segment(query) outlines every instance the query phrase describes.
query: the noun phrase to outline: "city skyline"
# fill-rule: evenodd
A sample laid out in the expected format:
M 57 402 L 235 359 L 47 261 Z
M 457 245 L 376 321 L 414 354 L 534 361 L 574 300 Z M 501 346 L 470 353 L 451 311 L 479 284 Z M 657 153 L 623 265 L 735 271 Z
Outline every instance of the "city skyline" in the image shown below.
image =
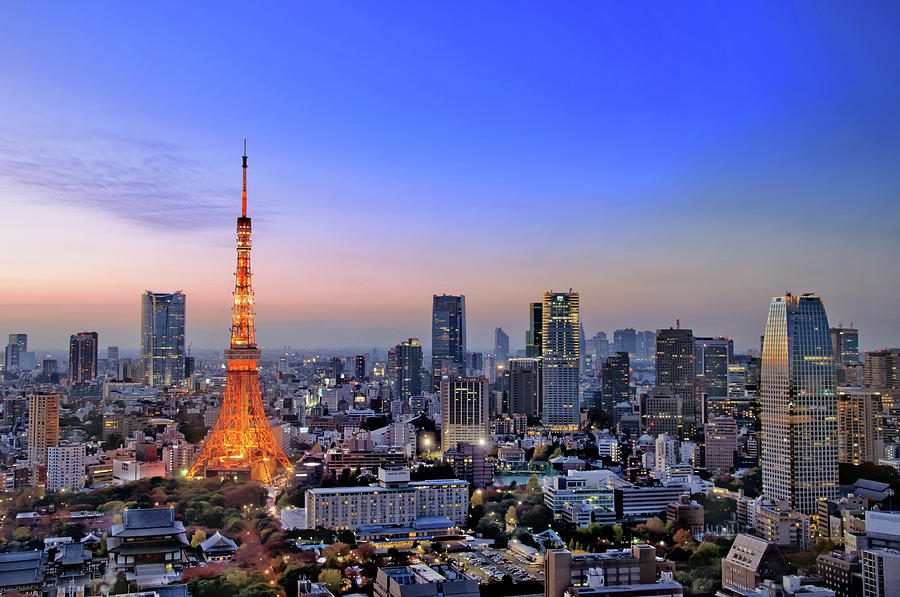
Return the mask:
M 30 25 L 6 32 L 17 51 L 2 66 L 11 86 L 0 100 L 0 203 L 11 222 L 0 319 L 3 332 L 28 332 L 35 350 L 64 349 L 71 332 L 97 329 L 101 344 L 137 348 L 139 294 L 182 290 L 189 296 L 187 342 L 196 349 L 221 349 L 228 341 L 230 232 L 235 148 L 246 134 L 256 163 L 259 292 L 268 297 L 257 318 L 261 347 L 389 347 L 409 337 L 429 338 L 430 296 L 445 293 L 466 295 L 470 347 L 490 350 L 496 326 L 509 332 L 512 349 L 523 347 L 528 305 L 550 289 L 579 291 L 584 331 L 669 328 L 677 317 L 700 336 L 731 335 L 739 352 L 758 345 L 769 300 L 787 290 L 821 294 L 833 324 L 855 322 L 863 350 L 889 346 L 900 323 L 900 262 L 893 232 L 900 215 L 896 105 L 900 90 L 893 68 L 900 51 L 892 38 L 898 7 L 886 5 L 881 12 L 835 6 L 671 8 L 577 6 L 563 15 L 543 7 L 480 7 L 477 20 L 414 4 L 376 10 L 360 6 L 290 8 L 263 16 L 181 7 L 164 24 L 150 8 L 115 9 L 59 4 L 53 12 L 26 5 L 9 6 L 10 20 Z M 547 226 L 564 232 L 550 248 L 537 241 Z M 72 251 L 71 234 L 87 237 Z M 801 226 L 789 214 L 805 213 Z

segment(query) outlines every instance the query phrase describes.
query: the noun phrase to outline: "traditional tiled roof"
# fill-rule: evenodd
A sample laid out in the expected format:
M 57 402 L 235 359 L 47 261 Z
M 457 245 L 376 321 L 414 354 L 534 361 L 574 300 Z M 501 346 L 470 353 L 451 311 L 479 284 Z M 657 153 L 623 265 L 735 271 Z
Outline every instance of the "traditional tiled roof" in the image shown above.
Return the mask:
M 237 546 L 235 542 L 229 538 L 222 535 L 217 531 L 215 534 L 199 544 L 200 548 L 204 553 L 229 552 L 233 552 L 237 550 Z

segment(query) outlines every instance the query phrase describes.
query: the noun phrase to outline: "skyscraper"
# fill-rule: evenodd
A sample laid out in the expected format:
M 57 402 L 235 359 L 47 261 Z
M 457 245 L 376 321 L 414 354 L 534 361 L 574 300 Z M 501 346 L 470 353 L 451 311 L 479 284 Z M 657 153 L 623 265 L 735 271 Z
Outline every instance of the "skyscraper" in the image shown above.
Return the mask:
M 733 342 L 731 338 L 722 337 L 716 338 L 704 338 L 696 337 L 695 342 L 695 375 L 704 377 L 707 395 L 715 397 L 723 397 L 728 395 L 728 368 L 733 350 Z
M 539 416 L 540 360 L 532 358 L 523 358 L 521 359 L 510 359 L 508 367 L 504 375 L 504 389 L 506 393 L 507 410 L 509 414 L 520 415 Z
M 610 356 L 610 348 L 606 332 L 598 331 L 593 338 L 596 354 L 596 362 L 601 363 Z
M 409 338 L 406 342 L 396 345 L 393 350 L 389 352 L 389 380 L 395 393 L 399 398 L 407 400 L 412 396 L 420 395 L 422 391 L 423 357 L 422 345 L 417 338 Z
M 649 329 L 636 334 L 637 353 L 639 358 L 646 359 L 652 358 L 655 354 L 655 333 Z
M 619 352 L 608 357 L 601 367 L 601 403 L 603 412 L 612 420 L 612 409 L 617 404 L 630 401 L 630 360 L 628 352 Z
M 853 328 L 846 328 L 840 327 L 830 329 L 835 363 L 846 365 L 859 363 L 859 349 L 858 330 Z
M 494 352 L 495 364 L 501 364 L 505 367 L 507 364 L 509 356 L 509 336 L 499 326 L 495 330 L 495 345 Z
M 441 295 L 433 295 L 432 343 L 432 391 L 439 391 L 441 378 L 443 374 L 463 376 L 466 372 L 466 331 L 465 296 Z
M 635 354 L 636 348 L 636 331 L 632 328 L 627 328 L 614 331 L 614 350 L 617 352 L 626 352 L 630 354 Z
M 441 409 L 441 450 L 444 452 L 462 442 L 484 446 L 489 436 L 489 394 L 488 381 L 486 377 L 472 378 L 463 377 L 452 379 L 442 379 L 440 385 Z
M 354 367 L 354 378 L 358 381 L 363 381 L 368 379 L 367 370 L 367 355 L 355 355 L 353 359 Z
M 69 365 L 69 384 L 89 382 L 97 376 L 98 362 L 98 332 L 81 332 L 70 336 Z
M 7 370 L 20 367 L 20 354 L 27 352 L 27 334 L 21 333 L 13 333 L 8 335 L 8 343 L 5 350 L 4 361 L 4 368 Z
M 684 438 L 692 439 L 702 422 L 702 404 L 695 394 L 694 349 L 694 338 L 691 329 L 670 328 L 657 330 L 656 335 L 656 386 L 670 389 L 681 398 Z
M 34 463 L 46 464 L 47 452 L 47 447 L 59 445 L 59 427 L 60 397 L 59 393 L 41 392 L 36 392 L 28 397 L 28 415 L 27 440 L 29 459 Z
M 542 309 L 542 388 L 541 397 L 543 402 L 542 423 L 553 430 L 560 431 L 578 431 L 580 419 L 580 357 L 579 334 L 580 325 L 579 294 L 570 290 L 569 292 L 559 293 L 551 291 L 544 293 Z
M 179 291 L 172 293 L 155 293 L 148 290 L 142 296 L 141 347 L 141 365 L 144 384 L 153 386 L 180 385 L 184 379 L 185 335 L 185 316 L 186 298 L 183 292 Z
M 243 176 L 241 216 L 237 218 L 237 256 L 233 296 L 230 347 L 224 351 L 227 364 L 226 385 L 218 418 L 188 474 L 188 478 L 219 475 L 248 478 L 272 486 L 279 465 L 288 471 L 293 470 L 266 417 L 259 383 L 258 364 L 261 352 L 255 341 L 255 328 L 254 295 L 251 282 L 251 218 L 247 216 L 247 160 L 245 140 L 242 162 Z
M 833 351 L 827 318 L 821 298 L 812 294 L 797 296 L 788 294 L 772 300 L 766 324 L 763 347 L 760 389 L 761 399 L 761 457 L 764 496 L 773 500 L 787 500 L 792 507 L 806 514 L 815 514 L 819 499 L 838 499 L 837 403 Z
M 543 318 L 542 316 L 543 302 L 535 302 L 529 304 L 529 328 L 526 332 L 526 357 L 531 358 L 540 358 L 542 353 L 542 334 Z

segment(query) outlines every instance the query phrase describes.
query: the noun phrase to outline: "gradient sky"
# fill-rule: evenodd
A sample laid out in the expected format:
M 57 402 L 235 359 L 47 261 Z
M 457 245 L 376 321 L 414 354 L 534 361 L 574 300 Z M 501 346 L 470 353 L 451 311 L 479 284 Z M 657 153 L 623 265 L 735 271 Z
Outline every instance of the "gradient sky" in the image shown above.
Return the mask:
M 739 350 L 758 345 L 770 298 L 785 291 L 822 293 L 831 323 L 855 321 L 865 349 L 900 344 L 900 4 L 893 2 L 612 3 L 606 2 L 175 3 L 5 3 L 0 29 L 0 184 L 4 246 L 0 282 L 0 333 L 27 331 L 35 349 L 63 347 L 74 330 L 99 330 L 102 345 L 138 346 L 139 293 L 183 289 L 188 295 L 189 340 L 195 347 L 218 348 L 226 342 L 234 256 L 234 219 L 239 208 L 241 137 L 249 137 L 249 186 L 260 345 L 385 347 L 412 335 L 428 339 L 432 293 L 466 293 L 471 348 L 489 348 L 498 324 L 522 347 L 528 303 L 549 288 L 581 290 L 585 331 L 668 327 L 677 315 L 698 334 L 732 334 Z

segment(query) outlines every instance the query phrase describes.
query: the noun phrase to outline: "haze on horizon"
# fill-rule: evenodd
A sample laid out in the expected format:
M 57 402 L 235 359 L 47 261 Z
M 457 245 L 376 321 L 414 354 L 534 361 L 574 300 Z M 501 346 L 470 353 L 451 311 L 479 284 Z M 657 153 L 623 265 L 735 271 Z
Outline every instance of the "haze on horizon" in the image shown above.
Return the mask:
M 432 293 L 466 294 L 470 348 L 491 348 L 499 324 L 521 348 L 529 303 L 551 288 L 580 290 L 585 332 L 669 327 L 677 316 L 699 335 L 731 335 L 739 351 L 758 346 L 771 296 L 790 291 L 822 294 L 831 325 L 855 323 L 863 350 L 896 344 L 900 327 L 900 44 L 896 43 L 900 4 L 783 3 L 658 5 L 465 3 L 443 6 L 427 3 L 292 5 L 262 11 L 246 4 L 188 5 L 166 2 L 148 5 L 14 3 L 5 7 L 0 114 L 0 193 L 6 248 L 0 283 L 0 334 L 26 332 L 34 349 L 63 348 L 71 332 L 96 329 L 102 345 L 138 346 L 139 296 L 146 289 L 187 293 L 188 341 L 196 348 L 221 348 L 227 341 L 234 266 L 234 222 L 239 210 L 241 138 L 249 137 L 249 211 L 254 223 L 253 263 L 260 345 L 266 347 L 385 347 L 416 335 L 429 347 Z

